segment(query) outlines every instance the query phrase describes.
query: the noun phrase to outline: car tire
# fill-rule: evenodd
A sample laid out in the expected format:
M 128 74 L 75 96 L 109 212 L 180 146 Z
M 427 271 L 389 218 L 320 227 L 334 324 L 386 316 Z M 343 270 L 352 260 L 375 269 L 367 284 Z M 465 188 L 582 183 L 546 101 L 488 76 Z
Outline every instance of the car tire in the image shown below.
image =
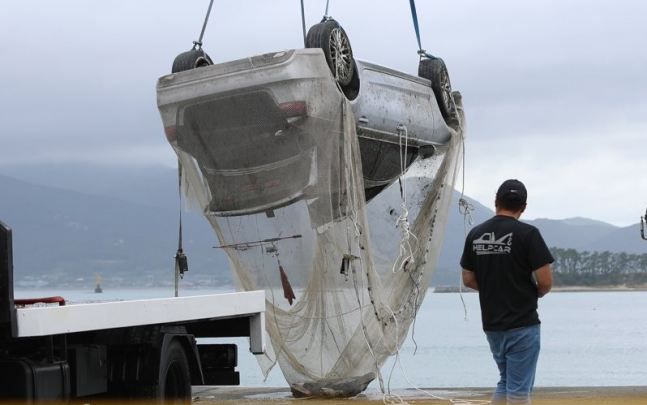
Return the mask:
M 209 56 L 201 49 L 192 49 L 178 55 L 174 60 L 172 67 L 172 73 L 175 73 L 202 67 L 214 64 Z
M 432 89 L 436 98 L 441 113 L 446 122 L 451 122 L 454 118 L 454 104 L 452 100 L 452 93 L 451 84 L 447 68 L 443 60 L 439 58 L 424 58 L 419 62 L 418 76 L 430 80 Z
M 339 23 L 332 19 L 328 19 L 312 26 L 309 30 L 306 37 L 306 48 L 322 48 L 328 65 L 337 83 L 343 88 L 351 85 L 356 74 L 356 68 L 349 39 L 346 33 Z

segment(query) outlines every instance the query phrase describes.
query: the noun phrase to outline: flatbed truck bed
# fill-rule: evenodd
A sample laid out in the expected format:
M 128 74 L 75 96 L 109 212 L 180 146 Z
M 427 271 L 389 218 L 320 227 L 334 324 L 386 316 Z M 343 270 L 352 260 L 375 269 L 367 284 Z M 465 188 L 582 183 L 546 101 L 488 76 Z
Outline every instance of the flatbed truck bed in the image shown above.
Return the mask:
M 0 221 L 0 400 L 19 400 L 28 402 L 59 401 L 90 397 L 109 397 L 122 399 L 149 398 L 191 401 L 191 385 L 238 385 L 237 348 L 235 344 L 198 344 L 195 338 L 220 338 L 249 337 L 250 351 L 258 355 L 265 351 L 264 313 L 265 309 L 265 295 L 263 291 L 67 305 L 61 297 L 28 301 L 14 299 L 13 284 L 12 230 Z

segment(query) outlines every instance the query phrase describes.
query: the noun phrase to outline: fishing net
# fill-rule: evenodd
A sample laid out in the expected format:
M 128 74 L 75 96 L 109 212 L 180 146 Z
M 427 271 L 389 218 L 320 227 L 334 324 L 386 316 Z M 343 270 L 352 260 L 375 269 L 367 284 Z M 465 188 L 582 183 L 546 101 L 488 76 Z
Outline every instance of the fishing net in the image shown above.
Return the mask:
M 160 106 L 169 138 L 180 160 L 185 195 L 200 206 L 230 260 L 239 290 L 266 290 L 266 329 L 272 342 L 266 353 L 257 357 L 265 374 L 277 363 L 295 395 L 351 396 L 363 391 L 379 374 L 380 366 L 399 349 L 424 297 L 438 256 L 462 145 L 462 132 L 458 126 L 444 145 L 438 145 L 433 156 L 400 166 L 417 176 L 403 176 L 366 203 L 360 146 L 351 105 L 331 80 L 321 80 L 318 91 L 299 96 L 304 102 L 278 108 L 263 90 L 221 99 L 203 99 L 173 107 L 172 114 Z M 406 132 L 399 147 L 400 162 L 407 161 Z M 208 111 L 220 110 L 217 120 Z

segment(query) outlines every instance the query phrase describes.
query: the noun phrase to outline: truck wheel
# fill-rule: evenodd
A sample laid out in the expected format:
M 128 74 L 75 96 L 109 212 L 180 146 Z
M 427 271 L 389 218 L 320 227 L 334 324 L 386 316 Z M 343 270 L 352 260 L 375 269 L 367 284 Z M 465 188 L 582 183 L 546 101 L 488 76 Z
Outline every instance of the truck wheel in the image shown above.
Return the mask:
M 172 73 L 176 73 L 179 72 L 193 69 L 214 64 L 208 54 L 201 49 L 192 49 L 178 55 L 174 60 L 172 67 Z
M 335 79 L 339 84 L 343 88 L 351 84 L 356 70 L 352 50 L 348 36 L 338 22 L 332 19 L 328 19 L 312 26 L 309 30 L 306 37 L 306 48 L 322 48 L 328 65 Z
M 431 86 L 435 96 L 442 115 L 446 122 L 450 122 L 453 118 L 452 115 L 453 111 L 452 94 L 451 84 L 448 72 L 443 60 L 439 58 L 428 59 L 426 58 L 420 61 L 418 73 L 419 77 L 425 78 L 431 81 Z
M 191 384 L 189 364 L 183 346 L 179 341 L 174 339 L 170 343 L 166 352 L 162 354 L 160 365 L 159 396 L 157 396 L 165 402 L 179 403 L 190 403 L 191 399 Z
M 149 385 L 141 385 L 137 388 L 138 396 L 158 401 L 160 403 L 189 404 L 191 401 L 191 384 L 189 364 L 182 344 L 178 340 L 174 339 L 169 344 L 167 350 L 161 354 L 158 378 L 157 382 Z

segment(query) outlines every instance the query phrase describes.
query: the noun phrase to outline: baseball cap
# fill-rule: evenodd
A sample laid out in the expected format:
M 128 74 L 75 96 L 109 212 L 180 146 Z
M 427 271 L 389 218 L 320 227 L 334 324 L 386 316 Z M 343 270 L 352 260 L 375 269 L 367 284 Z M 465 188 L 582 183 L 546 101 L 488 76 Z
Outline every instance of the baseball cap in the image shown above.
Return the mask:
M 496 194 L 496 199 L 515 200 L 520 200 L 521 203 L 525 204 L 527 199 L 527 191 L 523 183 L 516 179 L 508 179 L 502 183 L 498 190 Z

